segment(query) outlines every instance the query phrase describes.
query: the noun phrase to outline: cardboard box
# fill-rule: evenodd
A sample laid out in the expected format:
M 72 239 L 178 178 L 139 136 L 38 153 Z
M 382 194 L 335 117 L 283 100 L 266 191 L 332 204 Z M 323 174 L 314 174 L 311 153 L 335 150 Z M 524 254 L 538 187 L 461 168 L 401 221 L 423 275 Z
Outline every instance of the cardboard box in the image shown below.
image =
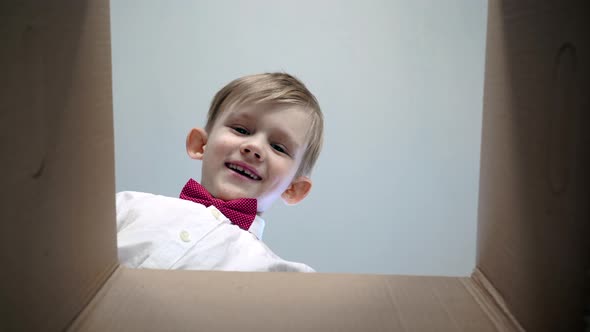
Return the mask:
M 1 331 L 50 331 L 71 330 L 94 331 L 218 331 L 241 330 L 284 331 L 573 331 L 583 330 L 590 254 L 588 236 L 588 108 L 589 46 L 587 1 L 490 1 L 489 8 L 479 207 L 477 265 L 471 277 L 403 276 L 380 275 L 257 273 L 135 270 L 118 266 L 116 250 L 109 1 L 26 1 L 3 2 L 0 6 L 2 96 L 0 100 L 2 216 Z

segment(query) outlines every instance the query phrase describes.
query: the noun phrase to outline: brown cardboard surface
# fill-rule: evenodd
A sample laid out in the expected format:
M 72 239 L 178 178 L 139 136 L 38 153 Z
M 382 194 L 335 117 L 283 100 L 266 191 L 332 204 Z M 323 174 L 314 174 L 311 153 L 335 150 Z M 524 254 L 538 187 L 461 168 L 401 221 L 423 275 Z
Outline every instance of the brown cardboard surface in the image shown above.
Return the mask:
M 588 90 L 590 49 L 588 1 L 489 1 L 488 24 L 480 183 L 477 266 L 489 279 L 506 302 L 507 307 L 527 331 L 582 331 L 585 295 L 583 284 L 589 267 L 590 251 L 589 230 L 588 135 L 590 131 L 588 113 L 589 99 Z
M 71 329 L 82 331 L 233 331 L 462 331 L 496 331 L 495 325 L 486 315 L 464 285 L 470 278 L 389 276 L 379 275 L 217 272 L 136 270 L 120 267 Z
M 2 95 L 0 99 L 1 213 L 1 257 L 0 330 L 165 331 L 169 330 L 366 331 L 503 331 L 525 329 L 531 331 L 580 331 L 584 296 L 580 291 L 589 265 L 588 216 L 588 154 L 582 152 L 588 145 L 588 69 L 587 6 L 584 1 L 490 2 L 482 140 L 477 269 L 472 278 L 390 276 L 380 275 L 259 273 L 133 270 L 117 266 L 114 212 L 114 176 L 109 16 L 108 1 L 38 1 L 0 2 Z
M 471 293 L 486 314 L 495 324 L 499 331 L 524 331 L 524 329 L 509 309 L 503 297 L 497 291 L 494 286 L 480 270 L 476 268 L 469 279 L 464 283 L 466 287 Z
M 0 54 L 0 136 L 0 155 L 2 159 L 0 177 L 1 262 L 0 331 L 56 331 L 65 328 L 91 299 L 117 264 L 116 256 L 114 214 L 114 174 L 109 14 L 108 1 L 3 1 L 0 5 L 0 40 L 3 45 Z

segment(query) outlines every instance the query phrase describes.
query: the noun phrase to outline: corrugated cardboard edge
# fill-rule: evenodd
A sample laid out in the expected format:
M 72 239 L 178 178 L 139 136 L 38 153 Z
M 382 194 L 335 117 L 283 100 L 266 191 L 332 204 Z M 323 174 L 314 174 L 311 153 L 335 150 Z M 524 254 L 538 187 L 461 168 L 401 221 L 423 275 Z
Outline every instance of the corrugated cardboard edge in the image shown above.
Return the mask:
M 525 330 L 519 323 L 515 317 L 510 311 L 503 298 L 484 274 L 479 268 L 475 268 L 471 278 L 462 278 L 461 281 L 468 291 L 487 315 L 496 327 L 498 331 L 506 331 L 525 332 Z
M 75 331 L 79 330 L 79 322 L 83 322 L 88 313 L 92 311 L 95 306 L 108 290 L 113 283 L 117 279 L 121 272 L 121 267 L 119 263 L 112 265 L 111 269 L 105 270 L 105 273 L 97 278 L 98 282 L 98 287 L 94 288 L 96 291 L 90 296 L 86 300 L 86 301 L 82 307 L 82 310 L 76 315 L 75 315 L 64 329 L 63 331 Z

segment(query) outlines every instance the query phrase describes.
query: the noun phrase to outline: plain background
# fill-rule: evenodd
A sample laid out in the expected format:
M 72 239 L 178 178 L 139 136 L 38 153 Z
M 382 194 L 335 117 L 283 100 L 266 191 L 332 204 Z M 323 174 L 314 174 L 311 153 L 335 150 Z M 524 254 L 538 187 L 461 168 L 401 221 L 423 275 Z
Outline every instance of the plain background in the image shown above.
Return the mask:
M 317 97 L 325 116 L 325 145 L 313 175 L 314 186 L 310 195 L 297 206 L 287 206 L 280 201 L 262 216 L 267 222 L 264 240 L 281 258 L 306 263 L 320 272 L 342 272 L 465 276 L 470 274 L 475 264 L 475 252 L 487 2 L 483 0 L 415 1 L 273 1 L 267 0 L 155 1 L 112 0 L 111 5 L 112 49 L 117 191 L 134 190 L 176 197 L 188 178 L 200 179 L 200 163 L 189 159 L 185 150 L 185 138 L 191 127 L 204 125 L 209 104 L 215 92 L 228 82 L 243 75 L 273 71 L 284 71 L 299 77 Z

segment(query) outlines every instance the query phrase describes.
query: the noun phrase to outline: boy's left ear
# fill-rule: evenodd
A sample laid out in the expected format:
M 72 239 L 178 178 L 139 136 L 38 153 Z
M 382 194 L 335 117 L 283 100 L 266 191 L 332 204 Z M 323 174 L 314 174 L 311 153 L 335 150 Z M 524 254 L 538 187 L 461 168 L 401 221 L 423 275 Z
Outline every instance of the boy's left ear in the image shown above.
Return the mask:
M 290 205 L 293 205 L 298 203 L 306 197 L 310 191 L 312 186 L 312 180 L 305 176 L 300 176 L 292 181 L 290 185 L 281 195 L 284 202 Z

